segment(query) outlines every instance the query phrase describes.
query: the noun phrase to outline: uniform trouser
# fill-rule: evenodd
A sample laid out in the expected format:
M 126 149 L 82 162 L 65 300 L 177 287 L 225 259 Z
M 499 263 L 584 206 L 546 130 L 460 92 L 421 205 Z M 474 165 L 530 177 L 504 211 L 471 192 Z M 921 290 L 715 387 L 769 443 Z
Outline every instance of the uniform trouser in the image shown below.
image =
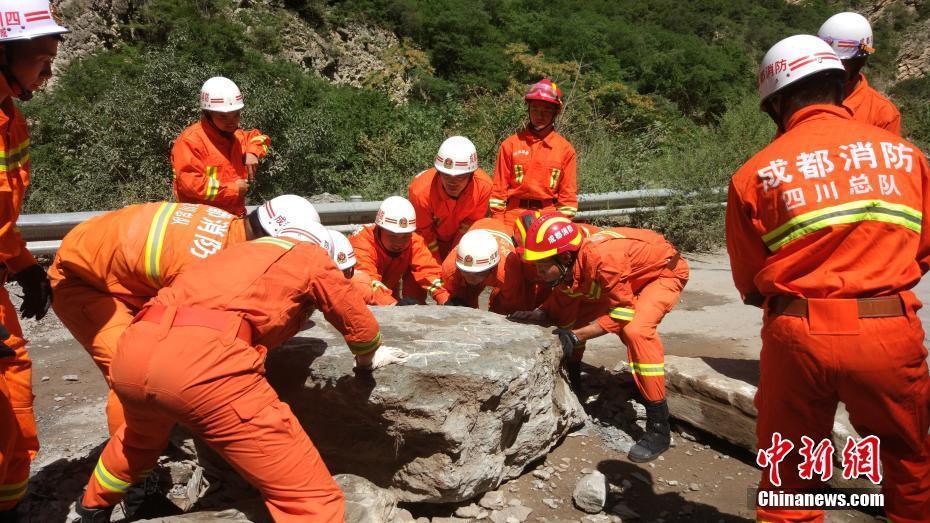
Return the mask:
M 5 288 L 0 285 L 0 322 L 12 334 L 5 344 L 15 351 L 16 355 L 0 358 L 0 511 L 12 509 L 26 494 L 31 462 L 39 448 L 33 406 L 32 379 L 32 366 L 15 309 Z
M 126 422 L 109 441 L 88 484 L 83 503 L 85 507 L 105 507 L 117 504 L 132 484 L 139 481 L 154 467 L 175 423 L 181 423 L 206 442 L 262 493 L 267 507 L 275 521 L 343 522 L 345 499 L 314 446 L 287 405 L 281 401 L 263 376 L 264 347 L 254 347 L 236 337 L 238 316 L 224 332 L 197 326 L 172 326 L 173 309 L 169 308 L 159 324 L 141 320 L 129 327 L 121 339 L 111 369 L 111 384 L 124 405 Z
M 114 295 L 104 292 L 76 279 L 53 280 L 53 308 L 57 316 L 90 355 L 109 384 L 110 365 L 117 348 L 118 339 L 130 324 L 137 309 Z M 106 409 L 109 432 L 111 437 L 124 422 L 123 408 L 112 387 L 109 392 Z
M 782 483 L 778 490 L 822 487 L 816 474 L 811 481 L 799 479 L 801 436 L 807 436 L 817 443 L 831 434 L 838 402 L 845 402 L 853 426 L 861 436 L 879 436 L 886 513 L 894 523 L 930 522 L 930 387 L 923 328 L 915 313 L 920 304 L 911 292 L 901 294 L 907 310 L 907 316 L 843 320 L 858 329 L 858 334 L 813 334 L 808 318 L 783 315 L 766 317 L 762 330 L 761 375 L 755 402 L 758 411 L 757 432 L 759 449 L 771 447 L 773 433 L 777 432 L 796 446 L 778 467 Z M 760 521 L 823 521 L 823 511 L 760 509 L 756 512 Z M 764 470 L 759 488 L 770 488 L 768 470 Z M 830 332 L 822 327 L 814 331 Z
M 681 258 L 674 270 L 663 276 L 656 278 L 642 287 L 636 297 L 634 318 L 624 326 L 619 336 L 627 348 L 628 359 L 633 377 L 639 391 L 647 401 L 657 402 L 665 399 L 664 347 L 656 328 L 664 317 L 678 303 L 682 291 L 688 281 L 689 271 L 687 263 Z M 582 347 L 572 353 L 572 360 L 580 361 L 583 355 L 584 348 Z M 599 309 L 598 314 L 603 314 L 603 310 Z

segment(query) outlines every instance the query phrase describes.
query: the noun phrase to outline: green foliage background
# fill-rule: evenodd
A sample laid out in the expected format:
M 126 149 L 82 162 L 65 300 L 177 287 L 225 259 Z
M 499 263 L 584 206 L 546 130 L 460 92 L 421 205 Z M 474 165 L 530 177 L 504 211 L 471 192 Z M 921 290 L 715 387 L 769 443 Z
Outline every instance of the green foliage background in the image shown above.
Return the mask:
M 722 209 L 718 206 L 682 206 L 686 203 L 716 203 L 730 174 L 773 135 L 774 127 L 758 109 L 753 82 L 755 65 L 767 46 L 790 34 L 816 31 L 822 21 L 848 4 L 816 0 L 793 6 L 779 0 L 585 0 L 277 0 L 267 13 L 233 15 L 233 0 L 149 0 L 133 13 L 120 45 L 69 65 L 54 87 L 25 106 L 32 123 L 34 184 L 26 212 L 54 212 L 114 208 L 136 201 L 170 197 L 169 149 L 176 135 L 200 115 L 194 99 L 203 80 L 216 74 L 234 78 L 246 95 L 243 126 L 257 127 L 272 136 L 272 150 L 249 197 L 254 202 L 284 192 L 358 194 L 373 199 L 404 192 L 411 177 L 429 165 L 441 140 L 460 133 L 475 141 L 483 167 L 490 173 L 500 141 L 523 124 L 524 108 L 520 98 L 525 85 L 546 74 L 561 84 L 568 101 L 558 129 L 577 146 L 582 193 L 657 187 L 680 189 L 682 194 L 665 209 L 630 218 L 634 224 L 658 228 L 685 249 L 710 248 L 721 240 Z M 416 82 L 408 103 L 394 104 L 381 90 L 339 87 L 272 56 L 281 50 L 279 9 L 291 9 L 317 28 L 326 29 L 352 21 L 387 27 L 424 53 L 428 63 L 407 72 Z M 930 144 L 930 80 L 918 79 L 897 84 L 891 93 L 904 111 L 907 130 L 918 145 Z M 896 12 L 876 28 L 877 42 L 889 42 L 872 61 L 873 76 L 892 76 L 895 32 L 925 15 Z

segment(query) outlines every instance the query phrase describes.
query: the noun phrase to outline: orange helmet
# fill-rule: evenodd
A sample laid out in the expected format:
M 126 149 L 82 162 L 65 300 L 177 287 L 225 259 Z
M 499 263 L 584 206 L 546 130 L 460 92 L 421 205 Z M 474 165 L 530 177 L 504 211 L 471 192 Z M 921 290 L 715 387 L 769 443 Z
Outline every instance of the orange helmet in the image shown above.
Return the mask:
M 526 235 L 521 255 L 524 260 L 530 262 L 546 259 L 565 252 L 577 252 L 582 242 L 583 237 L 579 226 L 558 212 L 548 212 L 535 219 L 526 231 Z
M 529 87 L 524 97 L 526 102 L 533 100 L 547 102 L 562 107 L 562 93 L 558 86 L 548 78 L 544 78 Z

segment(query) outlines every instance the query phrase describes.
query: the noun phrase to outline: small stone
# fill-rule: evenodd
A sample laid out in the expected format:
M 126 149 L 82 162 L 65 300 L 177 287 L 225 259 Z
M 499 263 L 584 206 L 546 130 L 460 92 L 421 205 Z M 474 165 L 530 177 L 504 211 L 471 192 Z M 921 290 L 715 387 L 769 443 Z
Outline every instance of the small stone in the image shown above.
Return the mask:
M 581 478 L 574 490 L 573 497 L 576 506 L 580 509 L 590 514 L 596 514 L 602 511 L 606 502 L 607 492 L 607 484 L 606 477 L 600 471 L 596 471 Z
M 66 397 L 70 397 L 73 396 L 73 393 L 69 392 L 65 394 Z
M 725 476 L 724 480 L 733 480 L 736 479 L 732 476 Z
M 472 503 L 472 504 L 465 506 L 457 508 L 454 513 L 455 516 L 463 518 L 476 518 L 481 511 L 481 507 L 476 504 Z
M 678 486 L 679 484 L 680 483 L 676 480 L 668 480 L 667 483 L 670 486 Z
M 543 503 L 553 509 L 557 509 L 560 505 L 558 501 L 552 498 L 545 498 L 541 500 Z
M 696 437 L 693 435 L 687 432 L 682 431 L 680 434 L 685 439 L 693 442 L 696 441 Z
M 561 458 L 561 461 L 566 462 L 570 462 L 571 460 L 570 458 L 564 457 L 566 458 Z
M 546 481 L 550 479 L 551 473 L 544 469 L 537 469 L 533 471 L 533 476 L 541 480 Z
M 658 459 L 660 461 L 664 461 L 665 459 L 665 457 L 663 456 L 659 456 Z
M 522 506 L 523 502 L 519 499 L 515 498 L 509 500 L 507 504 L 512 507 L 517 506 Z
M 701 486 L 697 483 L 690 483 L 689 485 L 689 489 L 692 491 L 697 491 L 701 490 Z
M 398 523 L 415 523 L 415 520 L 412 515 L 408 510 L 404 509 L 396 508 L 393 514 L 392 520 Z
M 490 518 L 493 523 L 522 523 L 527 519 L 532 511 L 531 508 L 523 506 L 511 506 L 499 511 L 495 510 L 490 514 Z
M 43 376 L 41 379 L 42 382 L 46 382 L 50 381 L 50 377 L 48 376 Z
M 585 475 L 590 474 L 594 472 L 595 471 L 589 468 L 584 468 L 581 470 L 581 474 Z
M 648 464 L 650 468 L 655 468 L 655 464 L 654 463 L 650 463 Z
M 693 456 L 693 453 L 691 451 L 687 451 L 686 450 L 685 455 L 689 456 Z
M 55 398 L 54 396 L 54 401 L 59 402 L 64 400 L 65 398 L 60 396 L 56 396 Z
M 540 490 L 544 489 L 546 486 L 545 482 L 541 480 L 537 479 L 533 481 L 532 486 L 533 489 Z
M 500 491 L 492 491 L 484 494 L 479 501 L 480 506 L 491 510 L 502 509 L 505 505 L 504 493 Z
M 79 380 L 79 375 L 70 374 L 62 376 L 62 379 L 67 382 L 78 382 Z

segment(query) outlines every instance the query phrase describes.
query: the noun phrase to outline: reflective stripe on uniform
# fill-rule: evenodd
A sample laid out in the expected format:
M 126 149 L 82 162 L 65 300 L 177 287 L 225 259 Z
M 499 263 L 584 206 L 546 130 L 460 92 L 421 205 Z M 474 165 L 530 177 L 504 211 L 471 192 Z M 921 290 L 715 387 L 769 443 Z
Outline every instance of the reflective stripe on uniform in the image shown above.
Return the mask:
M 217 175 L 217 166 L 207 166 L 205 170 L 207 177 L 207 184 L 205 190 L 205 198 L 208 200 L 214 200 L 218 194 L 220 184 Z
M 489 206 L 492 208 L 497 209 L 502 209 L 506 207 L 506 202 L 503 200 L 498 199 L 494 198 L 490 198 L 489 202 Z
M 260 135 L 254 137 L 250 139 L 251 144 L 252 143 L 260 144 L 263 148 L 264 152 L 267 153 L 269 149 L 268 145 L 269 137 L 266 135 Z
M 0 150 L 0 172 L 6 172 L 15 168 L 21 167 L 29 161 L 29 150 L 30 140 L 27 138 L 17 146 L 7 151 Z
M 635 313 L 634 309 L 620 307 L 616 307 L 609 310 L 609 316 L 613 319 L 619 321 L 632 321 L 634 317 Z
M 22 499 L 25 495 L 27 491 L 28 479 L 21 482 L 6 484 L 0 484 L 0 502 L 16 501 Z
M 374 339 L 368 342 L 357 343 L 347 342 L 347 344 L 351 351 L 356 354 L 363 354 L 369 352 L 376 349 L 380 346 L 381 342 L 381 335 L 380 330 Z
M 523 166 L 518 164 L 514 166 L 515 178 L 515 184 L 521 184 L 523 180 L 525 172 Z
M 664 363 L 654 364 L 638 363 L 630 361 L 630 367 L 633 374 L 638 374 L 642 376 L 664 376 Z
M 373 289 L 377 289 L 379 288 L 391 294 L 391 290 L 385 285 L 380 281 L 376 280 L 373 280 L 371 285 Z
M 434 240 L 428 244 L 428 248 L 430 251 L 434 251 L 434 252 L 439 250 L 439 245 L 437 240 Z
M 904 205 L 891 203 L 880 200 L 859 200 L 806 213 L 795 217 L 762 236 L 764 242 L 771 252 L 775 252 L 791 241 L 830 226 L 867 221 L 878 221 L 898 225 L 921 234 L 922 212 Z
M 568 206 L 560 206 L 562 207 L 558 207 L 558 211 L 570 217 L 574 217 L 577 213 L 577 208 Z
M 591 286 L 587 295 L 590 300 L 597 300 L 600 298 L 602 290 L 600 285 L 596 281 L 592 281 Z
M 151 223 L 145 245 L 144 264 L 145 273 L 150 282 L 154 285 L 160 287 L 162 284 L 160 270 L 160 262 L 169 220 L 179 205 L 175 203 L 163 203 L 158 208 Z
M 623 235 L 613 231 L 607 230 L 601 230 L 591 235 L 592 240 L 598 239 L 598 237 L 602 238 L 606 238 L 619 239 L 626 238 Z
M 255 243 L 261 243 L 275 245 L 283 248 L 289 250 L 293 248 L 295 244 L 289 241 L 280 238 L 272 237 L 264 237 L 254 240 Z
M 561 174 L 561 170 L 555 168 L 550 170 L 550 184 L 549 182 L 550 189 L 555 189 L 558 183 L 559 178 Z
M 443 287 L 443 281 L 440 279 L 435 279 L 429 286 L 427 289 L 428 293 L 432 294 L 437 291 Z
M 94 471 L 94 476 L 98 483 L 105 489 L 112 492 L 120 493 L 124 493 L 131 487 L 132 482 L 126 481 L 116 477 L 110 472 L 106 468 L 101 457 L 98 461 L 97 465 Z

